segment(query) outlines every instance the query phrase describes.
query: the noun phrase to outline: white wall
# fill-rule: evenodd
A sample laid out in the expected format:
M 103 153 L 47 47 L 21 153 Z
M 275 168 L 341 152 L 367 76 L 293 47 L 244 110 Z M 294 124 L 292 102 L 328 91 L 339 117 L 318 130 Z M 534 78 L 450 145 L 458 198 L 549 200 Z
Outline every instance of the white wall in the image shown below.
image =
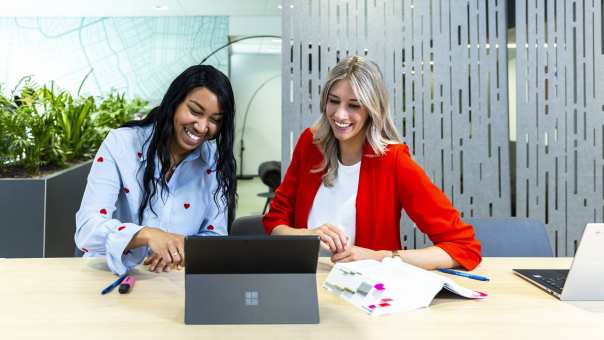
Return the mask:
M 281 161 L 281 54 L 232 54 L 230 62 L 230 77 L 235 95 L 236 109 L 236 137 L 234 154 L 240 167 L 240 143 L 244 114 L 254 92 L 265 82 L 264 86 L 258 91 L 249 108 L 244 137 L 245 149 L 243 159 L 243 175 L 257 175 L 258 166 L 261 162 L 274 160 Z M 236 172 L 240 174 L 241 168 Z
M 281 35 L 281 15 L 275 15 L 273 16 L 229 16 L 229 35 L 234 36 L 266 35 L 268 34 L 273 35 Z

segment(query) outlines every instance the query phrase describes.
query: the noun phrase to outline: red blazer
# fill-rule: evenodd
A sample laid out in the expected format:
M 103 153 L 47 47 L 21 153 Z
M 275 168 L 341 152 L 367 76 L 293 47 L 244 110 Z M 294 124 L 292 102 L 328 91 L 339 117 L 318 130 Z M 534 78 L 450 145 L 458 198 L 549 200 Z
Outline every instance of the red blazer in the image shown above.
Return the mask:
M 421 168 L 411 158 L 408 147 L 403 144 L 388 145 L 386 153 L 382 156 L 376 156 L 369 144 L 365 142 L 360 172 L 356 204 L 356 230 L 355 245 L 375 250 L 401 250 L 400 229 L 401 212 L 403 208 L 419 229 L 426 234 L 435 245 L 441 248 L 466 269 L 471 270 L 481 262 L 480 243 L 475 237 L 473 227 L 463 222 L 458 212 L 451 204 L 442 191 L 435 186 Z M 321 164 L 323 157 L 318 147 L 314 144 L 311 129 L 306 129 L 299 139 L 294 151 L 293 158 L 282 183 L 277 189 L 269 211 L 263 218 L 265 230 L 269 235 L 278 224 L 298 228 L 307 228 L 308 217 L 316 194 L 322 182 L 321 178 L 324 172 L 312 174 L 311 170 Z

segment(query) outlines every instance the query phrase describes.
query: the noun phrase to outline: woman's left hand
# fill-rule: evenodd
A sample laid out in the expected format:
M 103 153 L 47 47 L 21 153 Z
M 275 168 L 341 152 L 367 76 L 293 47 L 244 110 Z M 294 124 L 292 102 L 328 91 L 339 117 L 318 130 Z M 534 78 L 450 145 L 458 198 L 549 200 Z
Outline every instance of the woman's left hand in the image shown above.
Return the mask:
M 179 264 L 174 265 L 173 263 L 167 264 L 163 261 L 162 257 L 156 253 L 152 253 L 145 259 L 143 264 L 148 266 L 148 270 L 154 272 L 158 273 L 163 272 L 169 272 L 172 270 L 179 270 L 183 267 Z
M 348 262 L 369 259 L 380 261 L 385 257 L 389 256 L 389 252 L 385 251 L 376 251 L 369 249 L 356 246 L 348 247 L 342 252 L 336 253 L 331 256 L 331 261 L 335 263 L 338 262 Z

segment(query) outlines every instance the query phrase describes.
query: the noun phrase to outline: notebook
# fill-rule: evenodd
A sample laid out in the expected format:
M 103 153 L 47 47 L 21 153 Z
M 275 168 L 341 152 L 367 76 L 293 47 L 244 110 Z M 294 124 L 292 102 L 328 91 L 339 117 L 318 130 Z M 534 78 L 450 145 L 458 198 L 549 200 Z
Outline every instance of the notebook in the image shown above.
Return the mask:
M 429 306 L 437 293 L 445 289 L 465 298 L 480 299 L 487 297 L 487 293 L 471 290 L 463 287 L 449 278 L 414 266 L 406 263 L 397 258 L 386 258 L 380 262 L 373 260 L 364 260 L 346 263 L 337 263 L 330 272 L 323 286 L 326 289 L 371 315 L 386 315 L 401 311 L 406 311 Z
M 514 273 L 561 300 L 567 301 L 594 300 L 604 300 L 604 223 L 593 223 L 586 226 L 570 269 L 513 269 Z

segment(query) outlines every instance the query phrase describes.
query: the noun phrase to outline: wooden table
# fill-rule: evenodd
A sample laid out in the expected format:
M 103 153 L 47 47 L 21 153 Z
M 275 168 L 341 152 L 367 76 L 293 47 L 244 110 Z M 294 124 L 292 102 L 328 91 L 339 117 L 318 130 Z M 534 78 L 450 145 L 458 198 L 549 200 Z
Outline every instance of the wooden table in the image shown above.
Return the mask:
M 54 339 L 198 339 L 203 338 L 223 340 L 232 339 L 324 339 L 337 340 L 362 339 L 604 339 L 604 302 L 569 303 L 560 301 L 514 275 L 511 268 L 568 268 L 572 260 L 567 258 L 486 258 L 475 272 L 490 277 L 491 282 L 481 282 L 458 277 L 452 277 L 464 286 L 489 293 L 490 297 L 485 300 L 469 300 L 448 296 L 439 296 L 429 308 L 382 317 L 371 317 L 320 288 L 330 267 L 323 258 L 319 263 L 318 284 L 321 323 L 317 325 L 258 325 L 190 326 L 184 324 L 184 272 L 153 274 L 141 267 L 135 272 L 137 281 L 132 293 L 122 296 L 116 291 L 105 296 L 100 295 L 100 290 L 115 278 L 108 270 L 103 260 L 74 258 L 48 259 L 10 259 L 0 260 L 0 339 L 10 340 L 35 338 Z

